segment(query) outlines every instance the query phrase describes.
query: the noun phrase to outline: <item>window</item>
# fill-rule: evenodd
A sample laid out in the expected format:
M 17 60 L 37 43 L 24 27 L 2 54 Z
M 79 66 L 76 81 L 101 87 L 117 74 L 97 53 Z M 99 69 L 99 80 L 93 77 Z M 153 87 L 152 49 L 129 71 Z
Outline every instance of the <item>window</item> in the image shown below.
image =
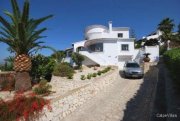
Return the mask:
M 126 67 L 128 67 L 131 68 L 129 67 L 134 68 L 138 67 L 140 66 L 136 63 L 128 63 L 127 62 Z
M 118 38 L 122 38 L 123 37 L 123 33 L 118 33 Z
M 128 51 L 129 49 L 129 45 L 127 44 L 122 44 L 121 46 L 121 50 L 124 51 Z
M 92 52 L 103 52 L 103 43 L 95 43 L 97 44 L 90 45 L 89 48 Z

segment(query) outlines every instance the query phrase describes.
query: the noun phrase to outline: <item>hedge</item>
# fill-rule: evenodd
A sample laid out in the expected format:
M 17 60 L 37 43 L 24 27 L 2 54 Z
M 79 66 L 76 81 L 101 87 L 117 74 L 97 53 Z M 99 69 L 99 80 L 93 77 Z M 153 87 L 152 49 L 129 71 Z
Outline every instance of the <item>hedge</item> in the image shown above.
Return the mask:
M 180 48 L 176 48 L 165 52 L 164 55 L 164 60 L 167 66 L 170 71 L 172 78 L 175 82 L 178 87 L 180 87 Z

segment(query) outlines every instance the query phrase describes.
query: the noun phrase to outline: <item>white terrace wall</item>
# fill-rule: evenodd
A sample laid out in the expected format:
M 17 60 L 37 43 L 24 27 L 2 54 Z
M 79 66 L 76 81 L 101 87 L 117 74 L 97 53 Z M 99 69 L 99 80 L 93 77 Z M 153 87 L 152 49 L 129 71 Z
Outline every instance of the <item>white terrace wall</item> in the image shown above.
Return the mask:
M 47 107 L 44 108 L 43 112 L 37 121 L 58 121 L 62 119 L 74 111 L 75 111 L 76 108 L 84 103 L 89 99 L 93 98 L 96 94 L 98 92 L 107 86 L 111 85 L 117 78 L 118 74 L 118 69 L 115 69 L 100 77 L 96 77 L 92 83 L 85 85 L 79 88 L 73 90 L 66 95 L 62 97 L 58 97 L 55 99 L 51 101 L 52 111 L 49 111 Z

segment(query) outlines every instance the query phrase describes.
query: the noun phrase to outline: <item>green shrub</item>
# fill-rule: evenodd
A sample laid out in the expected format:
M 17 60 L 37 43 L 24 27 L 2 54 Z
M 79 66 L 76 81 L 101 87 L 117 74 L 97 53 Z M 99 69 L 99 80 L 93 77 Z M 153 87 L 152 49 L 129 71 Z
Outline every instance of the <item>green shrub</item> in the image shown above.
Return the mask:
M 111 67 L 107 67 L 100 72 L 105 73 L 109 71 L 110 71 Z
M 162 55 L 165 53 L 167 49 L 166 50 L 167 47 L 163 45 L 164 46 L 160 46 L 159 50 L 159 54 Z
M 109 67 L 107 67 L 108 70 L 112 70 L 111 69 L 110 65 Z
M 70 76 L 70 78 L 73 77 L 74 72 L 73 68 L 66 63 L 59 63 L 61 64 L 57 64 L 54 69 L 53 74 L 54 75 L 56 76 L 67 77 L 69 78 Z
M 108 71 L 105 69 L 100 72 L 102 73 L 106 73 Z
M 81 75 L 81 80 L 85 80 L 86 78 L 86 76 L 85 75 Z
M 93 72 L 92 77 L 96 77 L 97 75 L 97 73 L 94 73 Z
M 73 79 L 73 73 L 69 73 L 67 76 L 67 79 Z
M 82 63 L 84 60 L 84 56 L 78 53 L 72 53 L 72 57 L 71 55 L 73 61 L 74 61 L 79 69 L 80 67 L 81 69 Z
M 102 72 L 100 71 L 99 71 L 96 73 L 100 76 Z
M 91 79 L 92 75 L 90 73 L 87 75 L 87 79 Z
M 34 90 L 32 91 L 36 92 L 34 93 L 39 95 L 44 94 L 49 94 L 50 93 L 50 89 L 53 87 L 49 84 L 48 84 L 46 80 L 41 80 L 38 87 L 34 88 Z
M 180 87 L 180 48 L 175 48 L 177 49 L 173 49 L 165 52 L 164 55 L 164 60 L 167 66 L 170 71 L 172 79 L 173 79 L 176 84 L 176 85 Z
M 55 65 L 55 60 L 50 57 L 47 57 L 40 54 L 37 55 L 32 57 L 32 68 L 30 73 L 32 78 L 32 80 L 36 81 L 34 82 L 39 82 L 41 77 L 42 78 L 43 78 L 49 81 L 51 80 L 52 73 Z

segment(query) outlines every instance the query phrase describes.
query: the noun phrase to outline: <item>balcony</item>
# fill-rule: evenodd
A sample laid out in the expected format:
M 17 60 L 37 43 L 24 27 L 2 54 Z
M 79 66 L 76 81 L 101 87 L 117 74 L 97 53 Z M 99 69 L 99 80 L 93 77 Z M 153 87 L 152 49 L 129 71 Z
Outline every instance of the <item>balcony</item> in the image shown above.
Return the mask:
M 105 33 L 104 31 L 104 33 L 100 32 L 93 32 L 95 33 L 90 33 L 85 35 L 86 39 L 89 40 L 98 39 L 105 38 L 109 38 L 109 33 Z

